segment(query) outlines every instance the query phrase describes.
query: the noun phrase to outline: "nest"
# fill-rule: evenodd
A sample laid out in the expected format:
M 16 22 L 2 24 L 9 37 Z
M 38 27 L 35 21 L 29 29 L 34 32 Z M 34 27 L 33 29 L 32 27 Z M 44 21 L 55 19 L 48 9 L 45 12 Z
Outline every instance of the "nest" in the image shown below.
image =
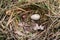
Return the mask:
M 58 9 L 56 8 L 57 6 L 56 7 L 55 6 L 50 7 L 52 4 L 46 3 L 46 1 L 45 2 L 39 2 L 39 3 L 24 3 L 24 4 L 17 5 L 17 4 L 19 4 L 18 2 L 16 5 L 13 6 L 12 4 L 11 8 L 5 10 L 3 14 L 1 14 L 2 16 L 0 16 L 0 18 L 1 20 L 0 20 L 0 28 L 1 30 L 0 30 L 2 35 L 3 34 L 3 38 L 5 38 L 3 40 L 6 39 L 6 40 L 53 40 L 56 39 L 56 40 L 59 40 L 59 35 L 60 35 L 60 32 L 59 32 L 60 30 L 59 29 L 60 29 L 60 14 L 59 13 L 55 14 L 56 12 L 54 12 L 55 10 L 54 10 L 53 9 L 51 10 L 51 8 Z M 39 14 L 42 17 L 38 20 L 37 21 L 33 20 L 30 17 L 32 14 Z M 32 29 L 35 27 L 34 25 L 37 23 L 38 25 L 41 25 L 44 26 L 44 30 L 37 29 L 37 30 Z M 23 16 L 25 16 L 24 18 Z M 50 8 L 49 7 L 50 7 Z M 55 8 L 54 7 L 55 7 Z

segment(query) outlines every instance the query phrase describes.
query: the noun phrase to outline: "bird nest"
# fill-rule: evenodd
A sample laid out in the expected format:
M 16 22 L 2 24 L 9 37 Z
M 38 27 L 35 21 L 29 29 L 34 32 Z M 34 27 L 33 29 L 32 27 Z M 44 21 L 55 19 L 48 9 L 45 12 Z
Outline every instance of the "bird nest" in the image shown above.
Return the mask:
M 48 6 L 49 4 L 44 2 L 40 2 L 40 3 L 25 3 L 25 4 L 22 4 L 20 6 L 19 5 L 15 5 L 11 7 L 11 8 L 4 11 L 5 13 L 2 14 L 1 15 L 3 15 L 3 17 L 2 16 L 0 16 L 1 18 L 0 18 L 1 20 L 0 21 L 1 30 L 0 30 L 3 35 L 4 38 L 8 40 L 33 40 L 34 39 L 34 40 L 46 40 L 47 39 L 48 40 L 49 39 L 50 40 L 50 39 L 56 39 L 57 38 L 57 40 L 59 39 L 60 32 L 59 32 L 60 31 L 59 28 L 60 28 L 60 19 L 59 19 L 60 17 L 59 17 L 59 13 L 56 14 L 54 14 L 54 11 L 51 10 L 51 9 L 49 9 L 49 6 Z M 31 19 L 31 15 L 33 15 L 33 14 L 39 14 L 40 15 L 40 19 L 39 20 L 33 20 Z M 37 26 L 39 26 L 38 28 L 36 28 L 36 30 L 33 29 Z M 42 31 L 41 28 L 39 28 L 39 27 L 44 27 Z M 50 5 L 51 6 L 51 5 Z M 39 29 L 38 29 L 39 28 Z

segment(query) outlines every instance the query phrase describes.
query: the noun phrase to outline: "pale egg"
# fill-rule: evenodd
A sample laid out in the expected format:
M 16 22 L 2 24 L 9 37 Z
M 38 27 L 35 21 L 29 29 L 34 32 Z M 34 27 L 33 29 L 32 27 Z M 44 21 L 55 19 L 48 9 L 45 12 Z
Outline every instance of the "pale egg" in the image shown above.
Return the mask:
M 34 20 L 39 20 L 40 19 L 40 15 L 38 14 L 33 14 L 32 16 L 31 14 L 31 19 Z

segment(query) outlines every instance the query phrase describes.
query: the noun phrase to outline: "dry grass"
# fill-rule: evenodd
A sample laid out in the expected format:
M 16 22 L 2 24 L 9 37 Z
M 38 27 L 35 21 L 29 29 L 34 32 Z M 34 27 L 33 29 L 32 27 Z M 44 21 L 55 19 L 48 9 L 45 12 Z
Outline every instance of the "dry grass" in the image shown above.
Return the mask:
M 1 0 L 0 3 L 0 40 L 60 40 L 60 0 L 45 0 L 37 1 L 37 2 L 33 0 L 31 2 L 30 0 L 22 1 L 18 0 L 17 2 L 17 0 L 13 1 L 5 0 Z M 37 21 L 35 21 L 30 18 L 30 17 L 32 14 L 36 14 L 36 13 L 40 15 L 42 17 Z M 39 25 L 40 25 L 44 26 L 44 30 L 40 30 L 40 29 L 35 30 L 33 29 L 35 24 L 37 23 Z M 27 17 L 23 18 L 24 14 L 26 16 Z

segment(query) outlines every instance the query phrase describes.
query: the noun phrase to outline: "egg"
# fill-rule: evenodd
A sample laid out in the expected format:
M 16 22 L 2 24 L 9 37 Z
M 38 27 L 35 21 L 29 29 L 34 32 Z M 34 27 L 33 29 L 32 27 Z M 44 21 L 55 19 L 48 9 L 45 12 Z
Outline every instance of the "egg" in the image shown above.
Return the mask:
M 39 20 L 40 19 L 40 15 L 38 14 L 33 14 L 32 16 L 31 14 L 31 19 L 34 20 Z

